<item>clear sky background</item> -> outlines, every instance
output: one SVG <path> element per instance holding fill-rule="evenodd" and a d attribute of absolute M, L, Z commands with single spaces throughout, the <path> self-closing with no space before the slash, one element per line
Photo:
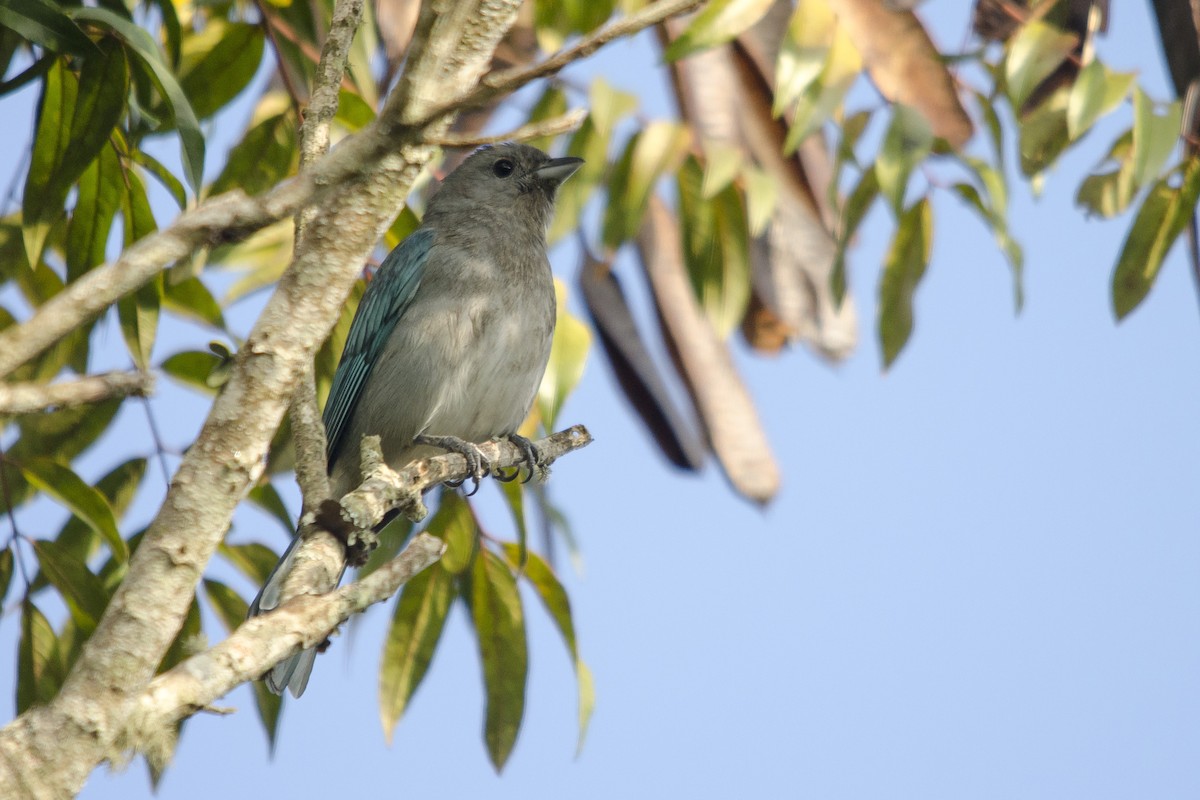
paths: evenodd
<path fill-rule="evenodd" d="M 550 488 L 582 543 L 583 574 L 559 562 L 573 602 L 581 649 L 597 680 L 597 709 L 583 753 L 575 758 L 575 682 L 562 645 L 532 594 L 525 597 L 530 620 L 531 667 L 525 725 L 504 775 L 494 775 L 481 744 L 482 691 L 476 646 L 458 606 L 427 678 L 389 748 L 377 720 L 377 674 L 389 608 L 377 608 L 321 658 L 303 701 L 287 703 L 273 760 L 244 687 L 226 698 L 236 716 L 193 718 L 159 792 L 163 798 L 388 796 L 419 797 L 1195 798 L 1200 793 L 1200 307 L 1181 247 L 1173 253 L 1147 302 L 1119 327 L 1110 312 L 1110 273 L 1129 221 L 1086 222 L 1072 204 L 1072 191 L 1117 130 L 1105 127 L 1054 171 L 1037 203 L 1015 182 L 1011 228 L 1027 249 L 1026 307 L 1014 317 L 1008 271 L 983 226 L 948 197 L 938 196 L 934 259 L 917 297 L 915 334 L 893 369 L 884 376 L 873 329 L 875 286 L 890 224 L 884 211 L 873 213 L 853 254 L 851 279 L 861 312 L 861 347 L 847 363 L 832 370 L 799 348 L 778 358 L 737 357 L 783 469 L 784 489 L 765 512 L 735 499 L 714 464 L 698 477 L 677 475 L 665 464 L 617 395 L 610 370 L 597 352 L 561 420 L 588 424 L 596 444 L 556 465 Z M 1100 56 L 1119 69 L 1142 68 L 1144 85 L 1160 99 L 1169 95 L 1146 4 L 1120 4 Z M 648 39 L 613 46 L 575 72 L 643 93 L 655 64 Z M 82 795 L 89 800 L 148 796 L 146 770 L 138 762 L 122 773 L 96 772 Z M 970 4 L 938 1 L 922 6 L 943 46 L 961 43 Z M 0 683 L 11 688 L 18 617 L 0 619 Z M 284 546 L 284 532 L 264 522 L 238 532 Z M 559 275 L 573 282 L 576 256 L 564 248 L 552 256 Z M 644 93 L 650 113 L 665 113 L 665 92 L 659 84 Z M 173 441 L 186 442 L 196 422 L 172 415 Z M 634 262 L 617 266 L 628 288 L 642 283 Z M 166 385 L 162 402 L 201 403 Z M 16 153 L 29 129 L 0 132 Z M 0 696 L 0 719 L 12 716 L 12 697 Z M 94 453 L 96 473 L 113 459 Z M 126 414 L 130 432 L 145 421 Z"/>

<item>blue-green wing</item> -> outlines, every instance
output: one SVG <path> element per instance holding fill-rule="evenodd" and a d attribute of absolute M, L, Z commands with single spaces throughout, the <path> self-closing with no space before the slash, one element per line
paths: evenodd
<path fill-rule="evenodd" d="M 364 294 L 351 325 L 344 351 L 335 373 L 323 416 L 327 438 L 327 456 L 332 460 L 354 409 L 382 348 L 414 296 L 422 278 L 434 238 L 434 232 L 429 229 L 420 229 L 408 237 L 386 257 Z"/>

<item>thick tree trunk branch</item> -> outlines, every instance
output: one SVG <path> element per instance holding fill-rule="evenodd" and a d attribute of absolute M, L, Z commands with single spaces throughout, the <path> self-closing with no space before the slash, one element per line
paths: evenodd
<path fill-rule="evenodd" d="M 13 415 L 33 413 L 55 408 L 63 408 L 98 402 L 114 398 L 129 396 L 148 396 L 154 389 L 154 375 L 143 372 L 111 372 L 84 376 L 52 384 L 34 383 L 20 383 L 0 384 L 0 415 Z"/>

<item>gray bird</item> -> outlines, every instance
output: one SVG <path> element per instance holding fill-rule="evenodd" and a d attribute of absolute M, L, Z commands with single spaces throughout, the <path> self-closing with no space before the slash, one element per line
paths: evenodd
<path fill-rule="evenodd" d="M 327 435 L 329 474 L 333 498 L 340 498 L 360 484 L 360 445 L 363 435 L 380 435 L 385 459 L 394 469 L 449 449 L 467 457 L 475 482 L 490 468 L 473 443 L 506 436 L 525 449 L 532 463 L 532 449 L 515 432 L 530 410 L 549 357 L 556 316 L 556 299 L 545 239 L 557 189 L 584 161 L 573 157 L 552 159 L 534 147 L 508 143 L 478 149 L 450 174 L 430 202 L 421 226 L 387 256 L 366 290 L 354 317 L 323 415 Z M 265 676 L 268 687 L 279 695 L 287 686 L 296 698 L 305 690 L 317 651 L 310 649 L 280 662 Z M 276 609 L 300 541 L 298 536 L 281 558 L 250 608 L 250 617 Z"/>

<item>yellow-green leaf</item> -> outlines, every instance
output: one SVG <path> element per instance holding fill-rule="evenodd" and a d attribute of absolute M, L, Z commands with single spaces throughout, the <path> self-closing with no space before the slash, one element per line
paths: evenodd
<path fill-rule="evenodd" d="M 1005 67 L 1005 76 L 1007 92 L 1014 108 L 1021 108 L 1032 93 L 1071 53 L 1077 42 L 1077 38 L 1039 20 L 1033 20 L 1026 23 L 1009 43 Z"/>
<path fill-rule="evenodd" d="M 104 538 L 116 559 L 121 563 L 128 559 L 129 551 L 117 528 L 114 515 L 108 501 L 100 491 L 86 483 L 68 467 L 46 457 L 24 457 L 19 463 L 23 475 L 30 484 L 62 504 Z"/>
<path fill-rule="evenodd" d="M 93 631 L 97 622 L 103 614 L 109 600 L 109 594 L 100 578 L 95 575 L 80 558 L 54 540 L 34 540 L 33 545 L 41 571 L 51 585 L 57 589 L 67 604 L 76 626 L 86 638 Z"/>
<path fill-rule="evenodd" d="M 454 575 L 461 574 L 469 565 L 475 549 L 476 531 L 476 524 L 470 508 L 465 500 L 455 492 L 446 491 L 442 493 L 440 506 L 426 528 L 426 532 L 446 542 L 447 549 L 438 563 L 448 572 Z"/>
<path fill-rule="evenodd" d="M 490 759 L 497 772 L 502 769 L 514 746 L 523 716 L 528 666 L 527 645 L 522 604 L 514 576 L 504 561 L 488 550 L 481 550 L 472 567 L 470 607 L 478 640 L 483 671 L 486 699 L 484 738 Z"/>
<path fill-rule="evenodd" d="M 215 580 L 205 579 L 204 584 L 206 596 L 227 630 L 231 633 L 245 621 L 248 608 L 246 601 L 231 588 Z M 257 711 L 267 737 L 269 748 L 273 749 L 275 742 L 282 702 L 282 696 L 270 692 L 263 681 L 254 681 L 252 685 Z"/>
<path fill-rule="evenodd" d="M 1165 113 L 1160 114 L 1153 100 L 1144 93 L 1139 86 L 1134 89 L 1133 156 L 1132 179 L 1135 186 L 1140 187 L 1156 179 L 1178 142 L 1181 120 L 1181 104 L 1177 101 L 1167 106 Z"/>
<path fill-rule="evenodd" d="M 1113 306 L 1117 319 L 1122 319 L 1140 304 L 1150 290 L 1171 247 L 1187 225 L 1195 209 L 1200 192 L 1200 158 L 1194 157 L 1186 165 L 1182 182 L 1172 181 L 1170 176 L 1159 180 L 1144 200 L 1125 240 L 1114 271 L 1112 288 Z"/>
<path fill-rule="evenodd" d="M 380 672 L 380 714 L 386 738 L 391 742 L 395 727 L 426 673 L 443 630 L 451 601 L 454 596 L 454 576 L 437 563 L 416 575 L 405 584 L 398 598 L 385 644 Z"/>
<path fill-rule="evenodd" d="M 668 46 L 664 55 L 666 61 L 674 61 L 729 41 L 755 24 L 771 6 L 774 0 L 710 0 L 691 21 L 681 35 Z"/>
<path fill-rule="evenodd" d="M 615 251 L 620 245 L 634 236 L 640 227 L 650 196 L 659 178 L 677 168 L 685 155 L 691 138 L 688 128 L 680 124 L 661 120 L 652 122 L 629 140 L 623 155 L 613 173 L 609 187 L 609 198 L 602 231 L 603 242 L 610 251 Z"/>
<path fill-rule="evenodd" d="M 881 146 L 875 169 L 881 193 L 889 202 L 894 213 L 899 217 L 904 207 L 904 200 L 909 178 L 914 168 L 930 154 L 933 144 L 933 132 L 924 115 L 917 109 L 898 103 L 893 106 L 892 118 Z"/>
<path fill-rule="evenodd" d="M 835 33 L 836 19 L 827 0 L 800 0 L 792 15 L 780 46 L 775 73 L 775 90 L 772 112 L 777 118 L 818 79 L 824 70 Z"/>
<path fill-rule="evenodd" d="M 915 292 L 929 262 L 932 239 L 932 212 L 928 198 L 922 198 L 901 215 L 894 238 L 888 252 L 880 285 L 879 315 L 878 328 L 885 368 L 890 367 L 909 339 L 913 326 L 913 301 Z"/>
<path fill-rule="evenodd" d="M 1068 132 L 1072 140 L 1078 139 L 1092 127 L 1097 120 L 1109 113 L 1122 103 L 1128 95 L 1136 76 L 1134 73 L 1114 73 L 1098 60 L 1092 60 L 1082 68 L 1071 89 L 1067 113 Z"/>
<path fill-rule="evenodd" d="M 55 697 L 65 678 L 66 668 L 60 646 L 53 629 L 44 615 L 27 597 L 22 603 L 21 636 L 18 648 L 16 692 L 16 713 L 20 714 L 32 706 L 47 703 Z"/>
<path fill-rule="evenodd" d="M 547 431 L 553 431 L 563 404 L 582 376 L 591 344 L 591 332 L 583 322 L 566 309 L 566 285 L 555 278 L 555 287 L 557 299 L 557 317 L 550 357 L 538 391 L 537 400 L 540 416 Z"/>

